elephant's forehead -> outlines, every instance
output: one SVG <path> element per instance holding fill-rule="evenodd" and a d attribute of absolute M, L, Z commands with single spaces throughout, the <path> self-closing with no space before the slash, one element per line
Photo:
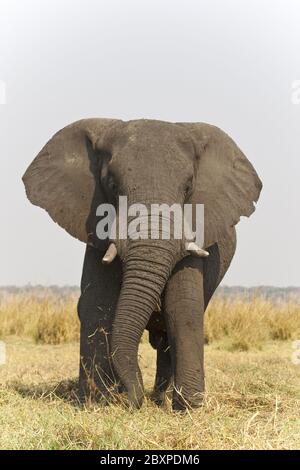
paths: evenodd
<path fill-rule="evenodd" d="M 141 140 L 150 138 L 153 139 L 158 140 L 167 138 L 168 139 L 179 137 L 181 134 L 184 135 L 184 132 L 175 124 L 167 122 L 155 120 L 141 119 L 139 120 L 129 121 L 125 123 L 124 129 L 125 133 L 130 141 L 137 139 Z"/>

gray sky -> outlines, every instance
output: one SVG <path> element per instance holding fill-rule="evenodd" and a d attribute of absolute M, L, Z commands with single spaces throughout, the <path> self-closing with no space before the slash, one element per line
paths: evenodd
<path fill-rule="evenodd" d="M 230 134 L 253 163 L 264 183 L 264 189 L 255 214 L 249 219 L 245 219 L 238 225 L 238 249 L 231 267 L 223 283 L 230 285 L 299 285 L 299 247 L 300 104 L 292 104 L 292 82 L 300 79 L 300 3 L 296 0 L 194 0 L 0 0 L 0 80 L 6 83 L 6 104 L 0 104 L 0 184 L 1 192 L 0 285 L 33 283 L 52 284 L 79 284 L 85 245 L 72 238 L 55 224 L 44 211 L 31 205 L 26 199 L 21 177 L 27 166 L 53 133 L 73 121 L 88 117 L 115 117 L 125 120 L 144 117 L 172 121 L 202 121 L 217 125 Z"/>

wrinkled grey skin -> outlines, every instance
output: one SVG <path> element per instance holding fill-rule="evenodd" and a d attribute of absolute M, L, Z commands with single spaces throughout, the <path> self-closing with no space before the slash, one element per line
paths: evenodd
<path fill-rule="evenodd" d="M 88 119 L 74 123 L 57 133 L 42 150 L 30 166 L 23 177 L 28 198 L 33 203 L 47 210 L 50 216 L 73 236 L 87 244 L 81 286 L 82 292 L 78 307 L 81 324 L 81 352 L 80 387 L 82 395 L 96 394 L 107 395 L 109 387 L 116 386 L 127 391 L 131 404 L 138 407 L 142 404 L 144 393 L 142 378 L 138 364 L 138 345 L 144 329 L 148 327 L 152 346 L 157 349 L 157 371 L 153 397 L 160 403 L 173 376 L 173 409 L 180 409 L 201 404 L 204 388 L 203 347 L 203 314 L 212 295 L 228 268 L 236 248 L 235 226 L 241 215 L 250 216 L 261 191 L 261 183 L 253 167 L 233 141 L 218 128 L 202 123 L 172 123 L 150 120 L 123 121 L 104 119 Z M 108 266 L 102 265 L 101 260 L 108 246 L 108 241 L 100 241 L 95 234 L 97 221 L 96 207 L 103 202 L 116 203 L 118 195 L 128 196 L 128 204 L 142 203 L 149 207 L 153 203 L 205 204 L 205 247 L 211 255 L 207 258 L 196 258 L 186 253 L 184 240 L 117 240 L 118 257 Z M 161 303 L 161 313 L 156 310 Z"/>

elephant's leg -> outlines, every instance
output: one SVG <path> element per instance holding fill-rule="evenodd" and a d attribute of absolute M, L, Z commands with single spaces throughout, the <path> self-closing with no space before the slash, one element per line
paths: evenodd
<path fill-rule="evenodd" d="M 172 368 L 170 350 L 168 346 L 166 347 L 159 346 L 157 350 L 157 360 L 156 365 L 157 367 L 155 381 L 153 392 L 153 399 L 157 405 L 162 405 L 165 399 L 165 395 L 171 382 L 172 376 Z"/>
<path fill-rule="evenodd" d="M 204 264 L 204 293 L 205 309 L 208 305 L 208 304 L 216 289 L 222 280 L 230 265 L 236 249 L 236 232 L 234 227 L 228 231 L 227 234 L 215 244 L 208 248 L 210 254 L 208 258 L 205 259 Z"/>
<path fill-rule="evenodd" d="M 81 325 L 80 332 L 80 365 L 79 382 L 80 398 L 84 400 L 108 395 L 111 388 L 115 386 L 117 380 L 114 373 L 110 357 L 110 346 L 113 318 L 120 290 L 121 276 L 121 264 L 117 258 L 110 266 L 105 266 L 101 264 L 101 255 L 99 251 L 93 247 L 87 246 L 84 263 L 81 284 L 81 295 L 78 305 L 78 313 Z"/>
<path fill-rule="evenodd" d="M 166 331 L 158 332 L 154 332 L 150 330 L 149 337 L 151 345 L 155 348 L 157 352 L 156 369 L 156 373 L 154 386 L 152 396 L 153 401 L 160 406 L 164 401 L 166 392 L 168 388 L 171 381 L 172 375 L 172 368 L 170 350 Z"/>
<path fill-rule="evenodd" d="M 188 257 L 182 260 L 176 267 L 169 280 L 166 288 L 164 302 L 164 307 L 173 368 L 174 372 L 174 387 L 172 405 L 174 409 L 180 410 L 185 409 L 190 406 L 195 407 L 200 406 L 202 402 L 204 390 L 204 369 L 203 360 L 204 340 L 203 327 L 204 305 L 203 282 L 203 259 Z"/>

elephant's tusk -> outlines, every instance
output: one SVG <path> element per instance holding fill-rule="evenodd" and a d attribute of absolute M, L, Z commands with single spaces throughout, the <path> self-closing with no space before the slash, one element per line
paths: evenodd
<path fill-rule="evenodd" d="M 113 243 L 111 243 L 108 248 L 103 258 L 102 259 L 102 263 L 105 264 L 110 264 L 115 258 L 117 254 L 117 249 L 115 244 Z"/>
<path fill-rule="evenodd" d="M 186 250 L 191 254 L 200 257 L 207 257 L 209 256 L 209 252 L 201 248 L 194 242 L 187 242 L 185 246 Z"/>

